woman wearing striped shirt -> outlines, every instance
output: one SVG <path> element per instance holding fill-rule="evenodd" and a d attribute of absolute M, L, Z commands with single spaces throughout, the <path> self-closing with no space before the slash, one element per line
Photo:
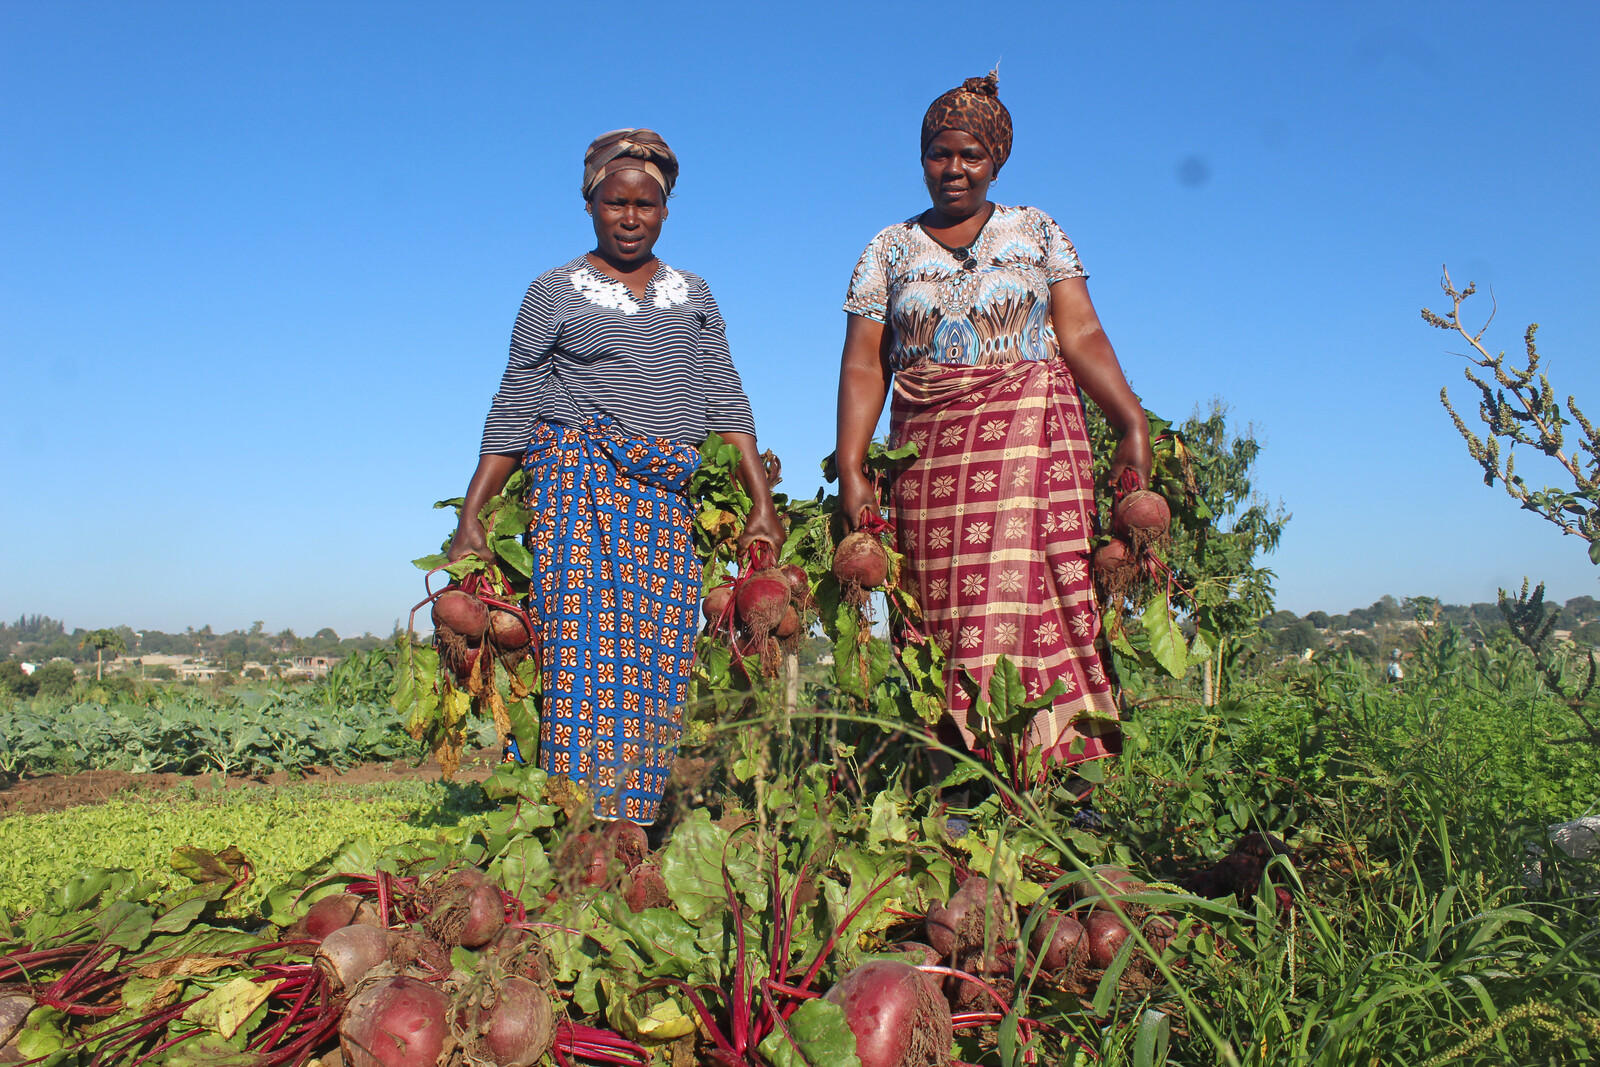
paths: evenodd
<path fill-rule="evenodd" d="M 741 450 L 740 477 L 754 503 L 743 538 L 781 545 L 784 536 L 758 456 L 751 408 L 729 354 L 722 317 L 703 279 L 660 262 L 653 253 L 679 167 L 671 148 L 651 130 L 631 129 L 601 135 L 587 151 L 582 192 L 596 232 L 596 249 L 543 274 L 531 284 L 514 327 L 509 363 L 486 421 L 479 463 L 468 488 L 449 558 L 490 555 L 478 513 L 519 464 L 529 473 L 529 505 L 535 513 L 527 541 L 537 563 L 530 600 L 541 629 L 544 682 L 539 761 L 545 769 L 589 784 L 600 816 L 652 823 L 676 753 L 698 618 L 700 566 L 692 546 L 687 482 L 698 463 L 697 445 L 713 430 Z"/>

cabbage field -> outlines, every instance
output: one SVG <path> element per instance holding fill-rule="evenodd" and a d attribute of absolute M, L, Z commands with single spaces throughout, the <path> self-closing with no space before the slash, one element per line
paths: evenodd
<path fill-rule="evenodd" d="M 689 731 L 662 821 L 648 830 L 595 820 L 583 786 L 520 763 L 485 764 L 472 753 L 508 734 L 528 753 L 537 739 L 538 680 L 516 656 L 445 662 L 427 642 L 405 642 L 372 661 L 392 706 L 273 686 L 187 697 L 159 688 L 132 705 L 17 703 L 0 710 L 10 777 L 89 767 L 202 774 L 185 788 L 0 822 L 0 1061 L 68 1065 L 135 1064 L 237 1067 L 468 1064 L 856 1065 L 1187 1064 L 1310 1065 L 1581 1064 L 1600 1054 L 1600 861 L 1549 830 L 1586 814 L 1600 796 L 1600 757 L 1531 653 L 1504 634 L 1474 644 L 1448 626 L 1428 628 L 1401 684 L 1358 658 L 1216 658 L 1224 638 L 1179 622 L 1172 585 L 1143 588 L 1110 607 L 1127 704 L 1122 753 L 1065 775 L 1018 744 L 1033 704 L 1003 665 L 981 700 L 990 755 L 935 758 L 924 724 L 943 684 L 935 646 L 894 655 L 881 628 L 915 616 L 891 552 L 886 595 L 869 600 L 829 576 L 837 522 L 827 499 L 781 501 L 791 534 L 782 556 L 805 575 L 788 598 L 833 657 L 796 674 L 793 646 L 752 644 L 726 622 L 702 636 Z M 458 780 L 220 789 L 224 777 L 432 757 Z M 714 447 L 699 489 L 709 588 L 732 574 L 742 501 Z M 1194 512 L 1173 492 L 1176 552 Z M 495 597 L 516 591 L 515 561 L 503 556 Z M 1199 664 L 1217 667 L 1209 704 Z"/>

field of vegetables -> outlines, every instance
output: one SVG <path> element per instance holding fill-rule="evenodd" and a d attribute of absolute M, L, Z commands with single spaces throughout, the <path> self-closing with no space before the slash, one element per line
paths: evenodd
<path fill-rule="evenodd" d="M 957 1059 L 969 1063 L 1544 1064 L 1589 1062 L 1600 1045 L 1600 953 L 1596 947 L 1596 866 L 1553 847 L 1546 830 L 1592 805 L 1600 761 L 1585 745 L 1556 745 L 1565 716 L 1526 669 L 1482 651 L 1407 687 L 1386 686 L 1358 663 L 1299 665 L 1248 681 L 1225 707 L 1209 709 L 1155 690 L 1130 722 L 1126 752 L 1104 771 L 1091 822 L 1047 787 L 1018 797 L 975 767 L 966 834 L 954 838 L 937 812 L 927 762 L 906 736 L 861 714 L 805 712 L 713 727 L 693 754 L 716 762 L 707 803 L 677 812 L 653 853 L 612 849 L 571 796 L 536 772 L 504 768 L 479 788 L 414 784 L 364 795 L 265 790 L 261 796 L 172 796 L 0 820 L 7 930 L 0 984 L 31 989 L 38 1004 L 9 1048 L 50 1063 L 282 1064 L 336 1047 L 335 995 L 310 960 L 316 944 L 287 941 L 313 900 L 337 890 L 361 895 L 397 928 L 437 929 L 440 874 L 469 865 L 487 872 L 500 906 L 495 921 L 538 934 L 538 967 L 512 937 L 453 950 L 447 963 L 463 975 L 535 973 L 561 1015 L 550 1031 L 554 1062 L 853 1063 L 843 1010 L 813 997 L 871 959 L 924 963 L 922 943 L 940 936 L 924 922 L 964 884 L 992 886 L 988 922 L 966 929 L 963 968 L 983 984 L 948 992 Z M 1054 911 L 1082 918 L 1121 913 L 1148 936 L 1151 914 L 1167 917 L 1159 939 L 1130 937 L 1121 952 L 1048 971 L 1024 946 Z M 1253 868 L 1257 883 L 1208 884 L 1240 838 L 1253 831 L 1282 837 L 1291 853 Z M 1086 892 L 1088 870 L 1109 864 L 1147 883 Z M 96 720 L 109 710 L 78 707 L 57 714 Z M 491 999 L 479 983 L 454 993 Z M 1293 904 L 1259 890 L 1276 882 Z"/>

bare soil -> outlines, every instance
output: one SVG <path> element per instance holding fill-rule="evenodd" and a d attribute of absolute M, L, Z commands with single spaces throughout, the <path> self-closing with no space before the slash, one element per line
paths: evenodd
<path fill-rule="evenodd" d="M 58 811 L 133 794 L 157 794 L 188 785 L 201 792 L 218 788 L 217 776 L 164 773 L 138 774 L 113 770 L 94 770 L 65 775 L 45 775 L 18 779 L 0 774 L 0 816 Z M 316 767 L 297 777 L 282 771 L 263 777 L 230 776 L 220 784 L 224 789 L 241 789 L 282 786 L 293 783 L 366 784 L 411 780 L 431 780 L 439 778 L 443 770 L 437 762 L 428 761 L 416 766 L 402 761 L 365 763 L 340 771 L 327 767 Z M 483 782 L 499 753 L 494 749 L 482 749 L 465 755 L 455 780 Z"/>

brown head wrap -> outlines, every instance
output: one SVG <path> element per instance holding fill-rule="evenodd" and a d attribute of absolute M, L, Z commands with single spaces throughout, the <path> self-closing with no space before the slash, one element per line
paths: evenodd
<path fill-rule="evenodd" d="M 962 85 L 939 96 L 929 107 L 923 120 L 921 134 L 921 150 L 925 153 L 932 140 L 943 130 L 958 130 L 969 134 L 982 143 L 994 160 L 996 175 L 1009 156 L 1013 137 L 1012 120 L 1008 110 L 998 99 L 998 72 L 993 70 L 983 78 L 967 78 Z"/>
<path fill-rule="evenodd" d="M 607 177 L 621 170 L 636 169 L 649 174 L 662 188 L 664 198 L 670 195 L 679 173 L 679 164 L 675 154 L 657 132 L 644 128 L 631 128 L 611 131 L 601 135 L 592 142 L 585 153 L 583 182 L 581 192 L 585 200 L 590 199 L 596 187 Z"/>

